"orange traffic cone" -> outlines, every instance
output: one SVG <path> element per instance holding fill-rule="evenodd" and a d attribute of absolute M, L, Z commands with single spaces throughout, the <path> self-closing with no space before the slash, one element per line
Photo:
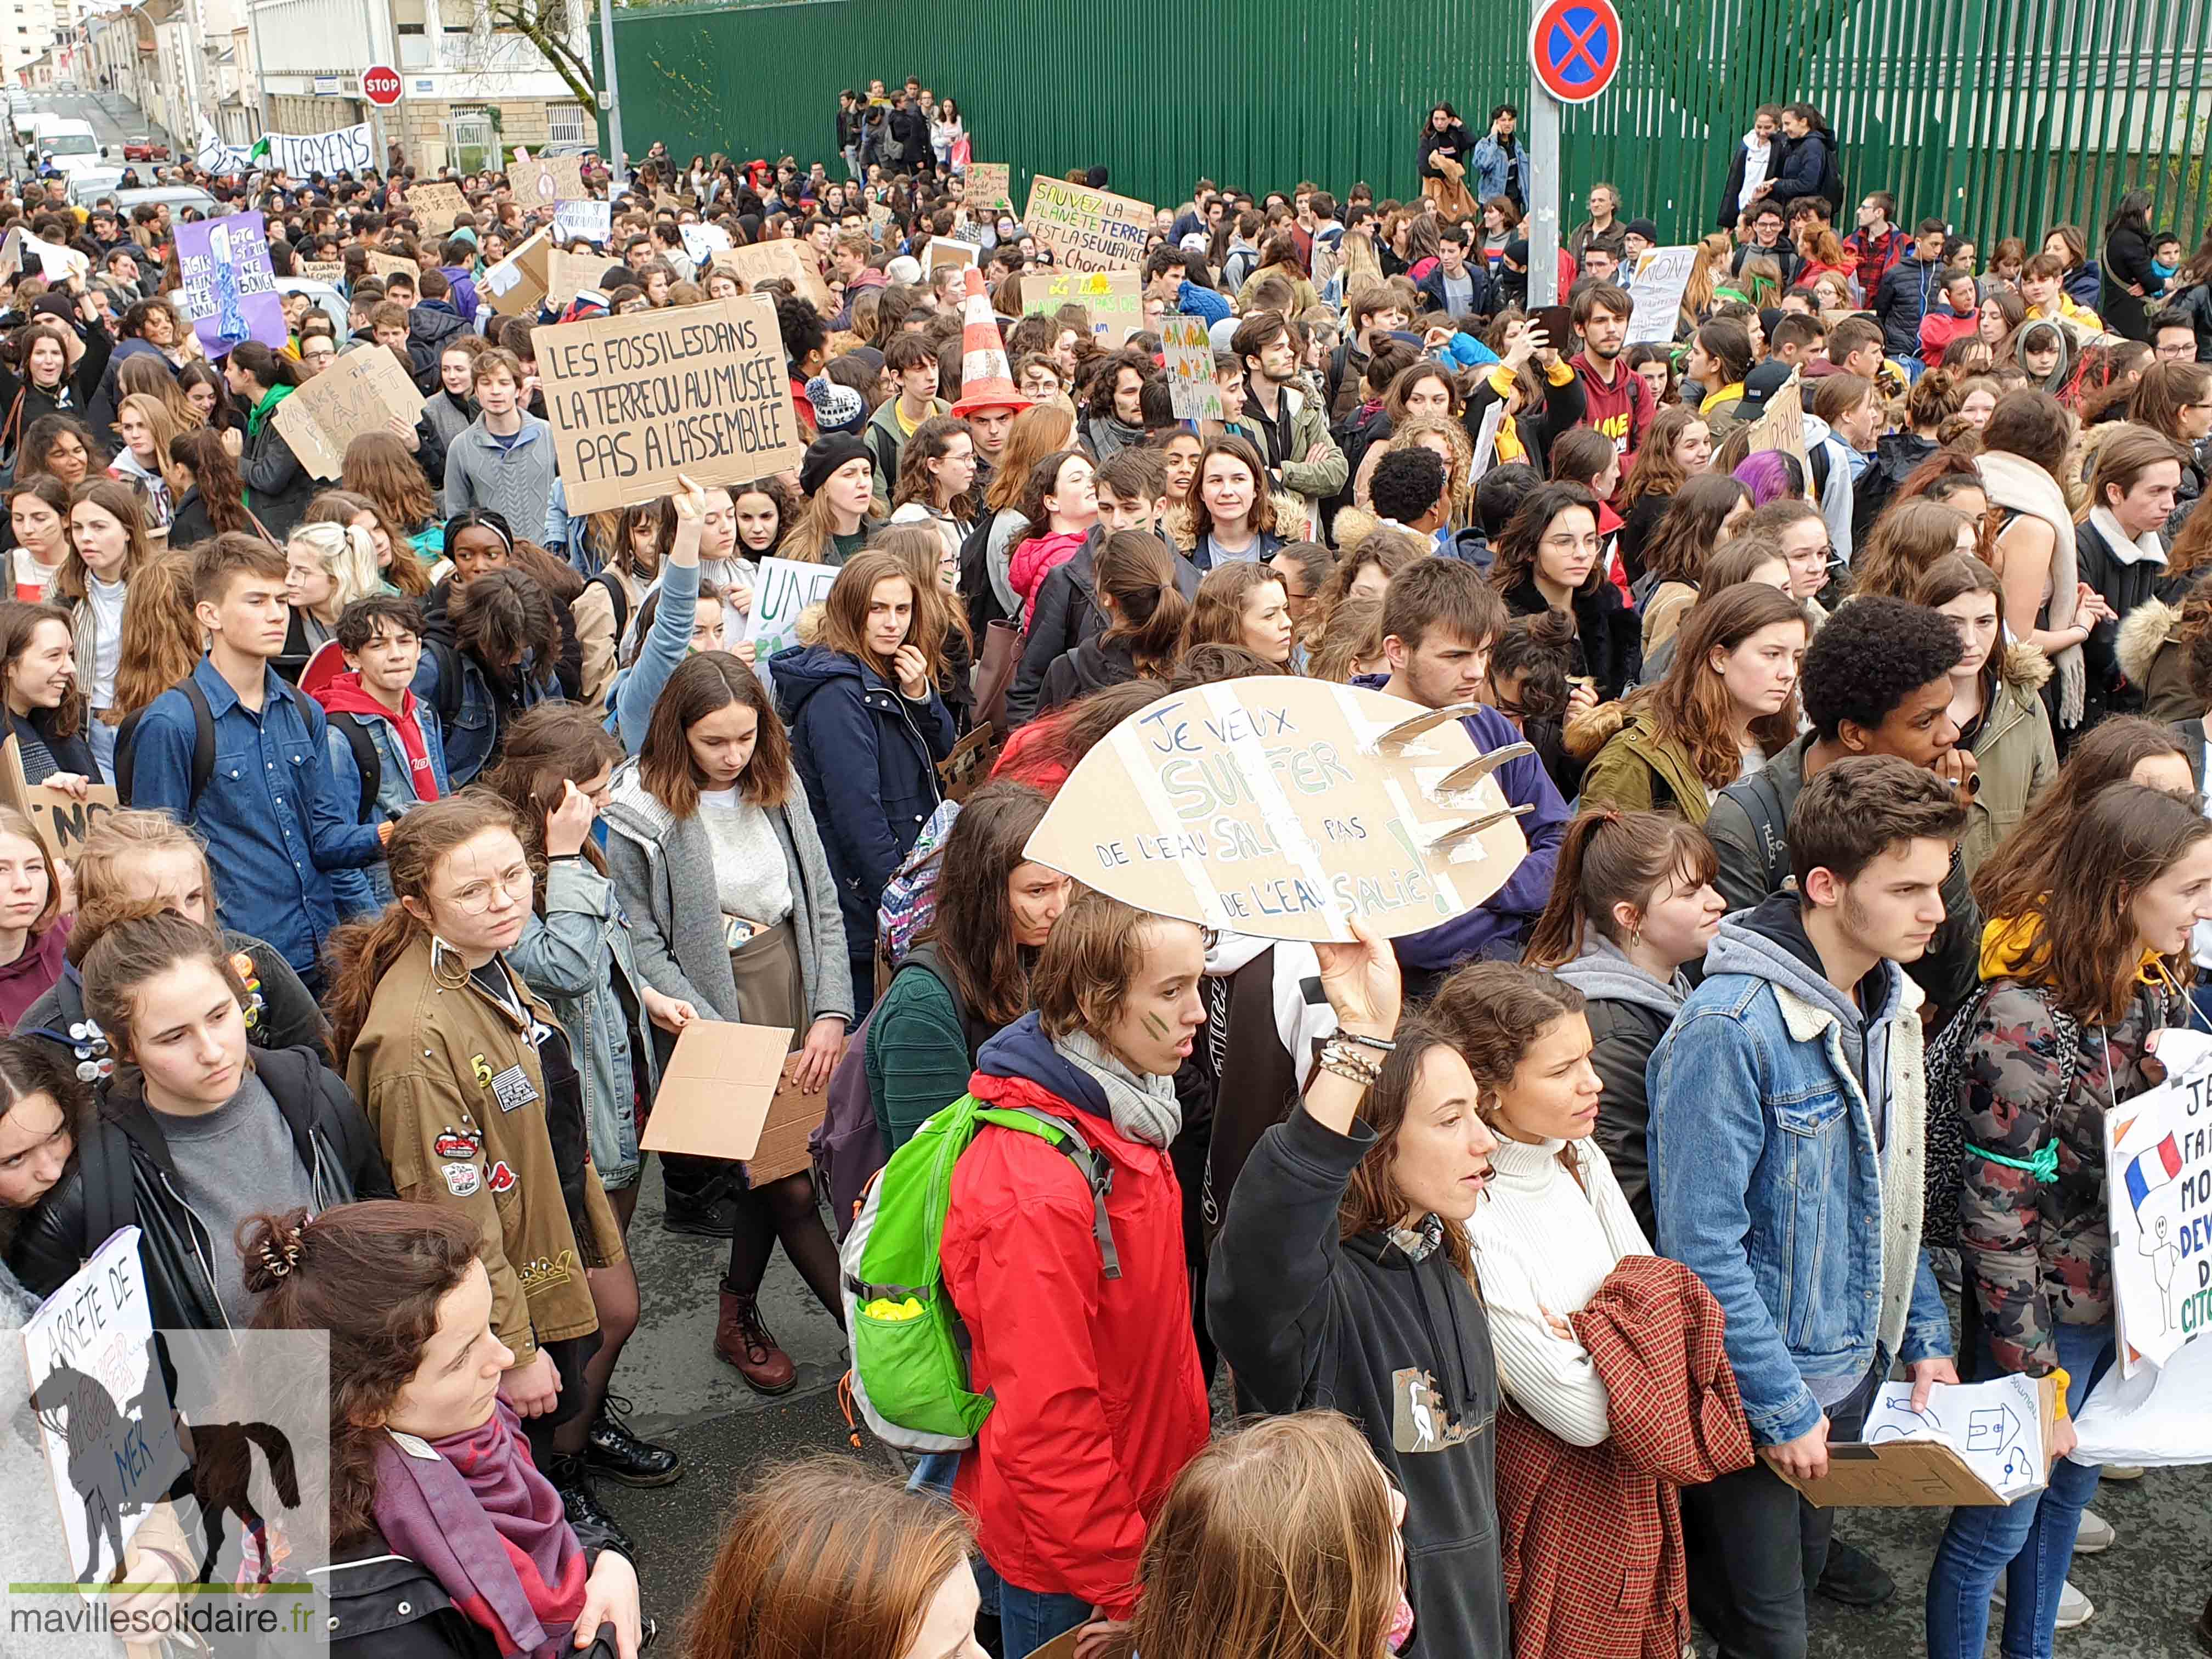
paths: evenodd
<path fill-rule="evenodd" d="M 962 417 L 986 408 L 1003 407 L 1019 411 L 1031 407 L 1034 400 L 1022 394 L 1012 384 L 1008 360 L 980 269 L 971 265 L 965 271 L 966 295 L 963 346 L 963 357 L 960 398 L 952 404 L 952 415 Z"/>

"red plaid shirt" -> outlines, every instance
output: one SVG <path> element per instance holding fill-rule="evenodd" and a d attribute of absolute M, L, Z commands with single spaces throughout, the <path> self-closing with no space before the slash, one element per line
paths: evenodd
<path fill-rule="evenodd" d="M 1512 1607 L 1516 1659 L 1679 1659 L 1689 1626 L 1680 1518 L 1674 1490 L 1749 1466 L 1753 1455 L 1735 1381 L 1725 1354 L 1723 1311 L 1690 1270 L 1663 1257 L 1627 1256 L 1571 1322 L 1608 1394 L 1613 1436 L 1597 1448 L 1571 1447 L 1516 1408 L 1499 1411 L 1496 1475 L 1504 1583 Z"/>

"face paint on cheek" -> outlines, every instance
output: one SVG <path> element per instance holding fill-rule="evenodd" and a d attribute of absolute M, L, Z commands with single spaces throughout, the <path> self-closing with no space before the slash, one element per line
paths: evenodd
<path fill-rule="evenodd" d="M 1144 1024 L 1150 1033 L 1163 1041 L 1170 1040 L 1170 1028 L 1157 1014 L 1148 1012 L 1143 1017 Z"/>

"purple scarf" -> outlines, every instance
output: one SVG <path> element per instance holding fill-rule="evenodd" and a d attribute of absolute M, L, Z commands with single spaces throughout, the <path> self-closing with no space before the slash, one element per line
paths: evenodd
<path fill-rule="evenodd" d="M 533 1466 L 513 1409 L 503 1398 L 480 1428 L 431 1443 L 388 1434 L 378 1445 L 374 1516 L 389 1548 L 428 1569 L 465 1617 L 495 1635 L 503 1658 L 558 1653 L 567 1646 L 583 1602 L 587 1569 L 582 1547 L 566 1520 L 560 1494 Z M 426 1443 L 435 1457 L 416 1455 Z"/>

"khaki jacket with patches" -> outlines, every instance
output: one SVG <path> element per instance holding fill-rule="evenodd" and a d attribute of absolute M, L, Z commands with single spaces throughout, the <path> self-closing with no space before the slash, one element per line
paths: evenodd
<path fill-rule="evenodd" d="M 348 1059 L 346 1079 L 375 1129 L 400 1197 L 461 1210 L 477 1223 L 495 1300 L 493 1328 L 522 1364 L 534 1357 L 538 1345 L 589 1334 L 598 1327 L 585 1272 L 624 1260 L 622 1236 L 594 1166 L 586 1168 L 584 1208 L 589 1236 L 578 1237 L 563 1202 L 547 1120 L 544 1085 L 535 1046 L 512 1012 L 463 974 L 457 958 L 448 955 L 434 975 L 429 939 L 420 936 L 385 975 Z M 538 1020 L 558 1024 L 548 1006 L 510 975 L 523 1006 Z"/>

